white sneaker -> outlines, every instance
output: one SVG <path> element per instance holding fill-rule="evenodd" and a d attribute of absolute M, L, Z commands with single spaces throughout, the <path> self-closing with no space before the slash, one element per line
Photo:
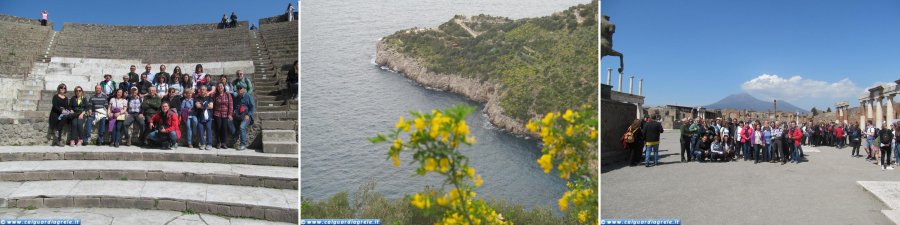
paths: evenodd
<path fill-rule="evenodd" d="M 887 170 L 894 170 L 894 167 L 892 166 L 888 167 L 887 166 Z"/>

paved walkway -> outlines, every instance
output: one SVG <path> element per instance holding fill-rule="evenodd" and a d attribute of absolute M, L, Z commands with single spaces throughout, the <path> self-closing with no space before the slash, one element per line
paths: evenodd
<path fill-rule="evenodd" d="M 809 161 L 797 164 L 739 162 L 715 163 L 680 163 L 679 134 L 678 130 L 667 130 L 663 135 L 660 151 L 660 166 L 648 168 L 643 166 L 629 167 L 621 163 L 604 167 L 601 176 L 601 209 L 603 218 L 680 218 L 684 224 L 895 224 L 881 212 L 892 208 L 861 186 L 857 181 L 900 181 L 900 169 L 883 171 L 877 166 L 861 158 L 850 158 L 850 148 L 838 149 L 830 147 L 803 147 Z M 900 191 L 900 183 L 892 188 Z"/>
<path fill-rule="evenodd" d="M 194 214 L 172 211 L 129 209 L 96 208 L 44 208 L 40 209 L 29 210 L 21 209 L 0 209 L 0 218 L 7 219 L 80 219 L 83 224 L 136 225 L 173 225 L 177 224 L 204 225 L 282 225 L 291 223 L 284 223 L 250 219 L 240 218 L 230 218 L 222 217 L 206 214 Z"/>

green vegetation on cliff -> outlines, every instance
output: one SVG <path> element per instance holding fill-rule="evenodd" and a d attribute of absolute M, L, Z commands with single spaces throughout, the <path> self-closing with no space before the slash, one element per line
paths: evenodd
<path fill-rule="evenodd" d="M 598 2 L 594 1 L 589 4 L 578 5 L 549 16 L 511 20 L 507 18 L 481 15 L 471 17 L 457 16 L 435 29 L 402 30 L 384 38 L 384 43 L 405 55 L 421 59 L 428 70 L 442 74 L 453 74 L 501 85 L 500 93 L 505 94 L 500 103 L 507 115 L 521 121 L 550 112 L 568 108 L 577 108 L 585 104 L 596 105 L 598 88 L 597 17 Z"/>

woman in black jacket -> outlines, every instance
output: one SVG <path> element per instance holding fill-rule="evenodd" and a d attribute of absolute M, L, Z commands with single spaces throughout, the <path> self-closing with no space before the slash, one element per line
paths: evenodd
<path fill-rule="evenodd" d="M 52 105 L 50 114 L 48 119 L 50 128 L 54 133 L 54 140 L 51 146 L 64 146 L 60 139 L 61 139 L 62 130 L 68 120 L 66 115 L 63 114 L 68 110 L 68 103 L 67 98 L 65 95 L 67 91 L 67 88 L 65 84 L 59 84 L 57 88 L 57 93 L 53 96 L 52 101 Z"/>
<path fill-rule="evenodd" d="M 642 153 L 644 149 L 644 137 L 642 128 L 643 122 L 639 119 L 635 119 L 626 131 L 627 132 L 631 132 L 634 140 L 632 143 L 625 143 L 628 156 L 628 161 L 630 166 L 636 166 L 640 162 Z"/>
<path fill-rule="evenodd" d="M 83 145 L 84 127 L 85 118 L 90 111 L 90 103 L 86 97 L 85 99 L 83 90 L 80 86 L 76 86 L 74 92 L 75 92 L 73 96 L 69 101 L 69 109 L 73 112 L 70 116 L 72 121 L 71 123 L 69 137 L 69 146 Z M 75 142 L 77 138 L 77 143 Z"/>

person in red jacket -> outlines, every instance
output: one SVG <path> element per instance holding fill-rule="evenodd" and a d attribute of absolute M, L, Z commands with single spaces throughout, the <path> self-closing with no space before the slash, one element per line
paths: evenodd
<path fill-rule="evenodd" d="M 834 132 L 836 139 L 836 144 L 838 149 L 842 149 L 844 144 L 844 132 L 843 127 L 839 124 L 834 128 Z"/>
<path fill-rule="evenodd" d="M 176 111 L 170 109 L 168 102 L 163 102 L 160 111 L 152 116 L 149 125 L 150 129 L 154 130 L 148 135 L 148 139 L 163 146 L 165 146 L 164 149 L 170 149 L 174 150 L 177 146 L 178 141 L 180 138 L 179 119 Z"/>
<path fill-rule="evenodd" d="M 741 134 L 741 141 L 743 146 L 742 148 L 742 152 L 743 160 L 745 161 L 749 160 L 751 155 L 750 152 L 752 149 L 752 145 L 750 139 L 751 138 L 754 131 L 752 126 L 750 122 L 746 123 L 745 122 L 744 128 L 743 126 L 740 136 Z"/>
<path fill-rule="evenodd" d="M 803 135 L 801 130 L 796 126 L 796 122 L 792 120 L 791 125 L 791 127 L 788 133 L 789 134 L 788 138 L 792 140 L 793 140 L 791 148 L 791 162 L 794 162 L 798 164 L 800 163 L 800 158 L 801 154 L 800 149 L 800 141 Z"/>

